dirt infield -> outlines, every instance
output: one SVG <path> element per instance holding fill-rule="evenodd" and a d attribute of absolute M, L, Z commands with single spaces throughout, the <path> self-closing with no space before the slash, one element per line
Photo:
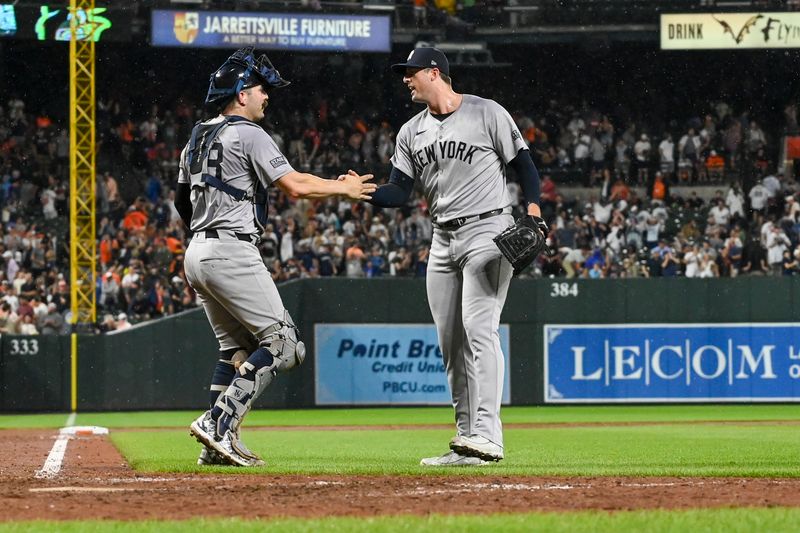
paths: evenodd
<path fill-rule="evenodd" d="M 147 519 L 186 519 L 200 516 L 239 517 L 320 517 L 350 515 L 425 514 L 436 513 L 459 514 L 542 511 L 611 510 L 745 506 L 800 506 L 800 479 L 557 477 L 538 477 L 487 475 L 441 476 L 229 475 L 212 474 L 144 475 L 133 472 L 106 437 L 76 437 L 69 442 L 61 471 L 50 479 L 36 479 L 33 474 L 42 467 L 55 441 L 53 430 L 5 430 L 0 433 L 4 446 L 0 447 L 0 520 Z M 219 505 L 221 491 L 248 497 L 228 498 L 224 507 Z"/>

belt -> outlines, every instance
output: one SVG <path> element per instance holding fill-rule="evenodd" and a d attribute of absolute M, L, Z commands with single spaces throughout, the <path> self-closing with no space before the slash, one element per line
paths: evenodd
<path fill-rule="evenodd" d="M 256 244 L 259 240 L 257 236 L 253 235 L 233 232 L 228 232 L 233 234 L 238 240 L 248 242 L 252 244 Z M 219 232 L 215 229 L 204 230 L 205 238 L 210 239 L 219 239 Z"/>
<path fill-rule="evenodd" d="M 500 208 L 477 215 L 468 217 L 460 217 L 446 222 L 433 224 L 436 228 L 449 231 L 455 230 L 467 224 L 499 215 L 504 213 L 506 209 Z"/>

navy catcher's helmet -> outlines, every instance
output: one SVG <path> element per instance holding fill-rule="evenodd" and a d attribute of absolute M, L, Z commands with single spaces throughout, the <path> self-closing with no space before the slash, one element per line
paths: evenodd
<path fill-rule="evenodd" d="M 209 104 L 221 104 L 226 100 L 236 95 L 241 90 L 259 85 L 263 85 L 268 88 L 276 88 L 288 86 L 290 82 L 281 78 L 279 72 L 271 63 L 264 53 L 256 59 L 253 47 L 246 47 L 238 50 L 227 59 L 210 77 L 210 82 L 205 102 Z"/>

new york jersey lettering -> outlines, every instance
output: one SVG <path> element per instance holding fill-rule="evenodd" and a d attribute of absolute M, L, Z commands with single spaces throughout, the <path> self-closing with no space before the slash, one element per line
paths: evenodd
<path fill-rule="evenodd" d="M 478 148 L 461 141 L 450 140 L 450 141 L 435 142 L 421 149 L 414 152 L 413 157 L 414 162 L 417 172 L 421 172 L 426 166 L 433 162 L 442 161 L 446 159 L 457 159 L 467 164 L 471 165 L 473 161 L 473 157 Z"/>

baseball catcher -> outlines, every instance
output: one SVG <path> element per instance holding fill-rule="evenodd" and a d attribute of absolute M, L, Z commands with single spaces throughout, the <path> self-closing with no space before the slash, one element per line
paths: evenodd
<path fill-rule="evenodd" d="M 196 293 L 219 344 L 219 357 L 215 365 L 209 390 L 209 408 L 190 425 L 190 433 L 204 445 L 197 464 L 228 464 L 238 466 L 261 466 L 265 461 L 243 444 L 240 434 L 241 424 L 256 400 L 279 374 L 301 364 L 305 357 L 305 347 L 258 250 L 259 236 L 268 219 L 268 186 L 275 186 L 292 198 L 346 197 L 352 200 L 368 199 L 377 186 L 366 182 L 373 176 L 349 174 L 341 180 L 330 180 L 294 170 L 269 134 L 259 125 L 275 90 L 289 85 L 265 55 L 257 56 L 251 46 L 235 51 L 211 76 L 205 102 L 219 115 L 195 124 L 190 139 L 182 153 L 174 206 L 193 235 L 186 251 L 184 266 L 187 280 Z"/>
<path fill-rule="evenodd" d="M 546 236 L 549 228 L 543 219 L 535 216 L 525 215 L 518 220 L 493 239 L 503 255 L 514 267 L 514 275 L 518 274 L 531 264 L 546 247 Z"/>

